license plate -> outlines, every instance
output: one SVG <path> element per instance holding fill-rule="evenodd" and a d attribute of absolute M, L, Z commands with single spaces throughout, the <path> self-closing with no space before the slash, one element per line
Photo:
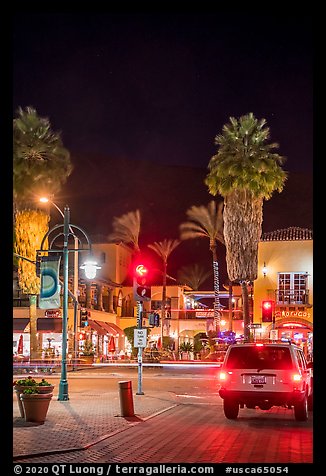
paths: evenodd
<path fill-rule="evenodd" d="M 251 376 L 251 384 L 266 384 L 266 377 L 264 376 Z"/>

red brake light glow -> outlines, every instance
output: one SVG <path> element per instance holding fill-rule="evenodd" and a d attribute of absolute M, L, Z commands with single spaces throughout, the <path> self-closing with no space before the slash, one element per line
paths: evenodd
<path fill-rule="evenodd" d="M 302 380 L 302 376 L 299 374 L 293 374 L 292 379 L 294 380 L 292 381 L 298 382 Z"/>
<path fill-rule="evenodd" d="M 264 344 L 260 343 L 259 343 L 254 344 L 258 347 L 263 347 Z"/>
<path fill-rule="evenodd" d="M 227 378 L 227 373 L 222 371 L 219 373 L 219 378 L 221 381 L 225 381 Z"/>

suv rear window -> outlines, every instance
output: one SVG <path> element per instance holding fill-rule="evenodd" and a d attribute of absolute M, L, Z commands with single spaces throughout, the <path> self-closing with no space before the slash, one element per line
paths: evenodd
<path fill-rule="evenodd" d="M 292 362 L 289 348 L 268 346 L 239 347 L 231 348 L 226 364 L 228 369 L 273 369 L 284 370 L 292 368 Z"/>

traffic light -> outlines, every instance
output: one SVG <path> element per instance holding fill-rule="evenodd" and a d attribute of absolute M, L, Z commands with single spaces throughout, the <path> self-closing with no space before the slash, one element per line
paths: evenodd
<path fill-rule="evenodd" d="M 150 313 L 149 315 L 148 322 L 149 326 L 154 327 L 159 327 L 160 325 L 160 318 L 158 313 Z"/>
<path fill-rule="evenodd" d="M 270 300 L 264 300 L 266 301 L 262 301 L 262 322 L 272 322 L 273 320 L 273 309 L 274 301 Z"/>
<path fill-rule="evenodd" d="M 160 317 L 158 313 L 154 313 L 154 325 L 155 327 L 159 327 L 160 325 Z"/>
<path fill-rule="evenodd" d="M 150 313 L 148 317 L 148 322 L 149 326 L 153 327 L 155 326 L 154 317 L 154 313 Z"/>
<path fill-rule="evenodd" d="M 83 308 L 81 308 L 80 311 L 80 327 L 84 327 L 88 325 L 88 320 L 90 313 L 88 313 L 87 309 Z"/>
<path fill-rule="evenodd" d="M 145 265 L 140 264 L 135 267 L 133 282 L 133 293 L 135 301 L 151 301 L 151 288 L 148 284 L 148 270 Z"/>

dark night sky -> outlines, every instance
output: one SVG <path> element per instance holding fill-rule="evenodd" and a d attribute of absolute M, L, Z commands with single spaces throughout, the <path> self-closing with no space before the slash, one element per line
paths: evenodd
<path fill-rule="evenodd" d="M 54 130 L 61 131 L 64 145 L 70 150 L 75 169 L 57 202 L 64 199 L 73 205 L 73 215 L 81 226 L 92 226 L 90 232 L 110 232 L 113 217 L 142 206 L 147 225 L 143 229 L 148 242 L 176 235 L 181 211 L 176 212 L 177 220 L 167 227 L 165 218 L 157 221 L 165 224 L 164 232 L 155 234 L 149 224 L 156 221 L 150 211 L 151 206 L 164 214 L 164 202 L 166 215 L 181 202 L 183 219 L 188 205 L 206 203 L 213 198 L 199 181 L 200 192 L 195 193 L 193 177 L 207 174 L 208 161 L 216 151 L 214 139 L 231 116 L 238 117 L 252 111 L 257 118 L 265 118 L 271 131 L 271 140 L 280 144 L 279 153 L 287 157 L 285 167 L 294 177 L 312 175 L 313 146 L 312 133 L 312 56 L 312 19 L 307 13 L 278 16 L 268 13 L 212 13 L 157 13 L 147 14 L 133 13 L 71 14 L 55 13 L 41 14 L 15 13 L 13 33 L 13 112 L 20 106 L 33 106 L 41 116 L 48 117 Z M 153 188 L 153 181 L 157 184 L 171 172 L 171 167 L 179 173 L 180 179 L 189 173 L 189 187 L 182 183 L 179 189 L 188 190 L 188 201 L 175 196 L 175 207 L 166 199 L 173 191 Z M 131 180 L 129 200 L 126 180 L 121 164 L 139 175 L 139 181 Z M 152 190 L 152 199 L 145 197 L 149 212 L 134 189 Z M 270 219 L 266 228 L 274 229 L 284 224 Z M 283 221 L 288 226 L 304 226 L 311 217 L 301 223 Z M 115 173 L 113 165 L 119 161 L 119 173 Z M 145 176 L 151 163 L 154 171 Z M 277 217 L 278 213 L 270 211 L 270 217 Z M 94 206 L 87 209 L 90 199 Z M 102 212 L 97 207 L 103 202 Z"/>
<path fill-rule="evenodd" d="M 144 159 L 171 164 L 181 164 L 205 167 L 215 150 L 214 138 L 228 118 L 252 112 L 259 118 L 265 117 L 271 129 L 272 139 L 280 143 L 280 152 L 288 158 L 286 167 L 291 170 L 311 170 L 312 156 L 312 22 L 308 15 L 279 17 L 266 15 L 216 14 L 55 14 L 17 14 L 14 18 L 14 107 L 33 105 L 41 115 L 48 116 L 55 130 L 61 130 L 66 147 L 73 153 L 125 156 L 133 160 Z"/>

